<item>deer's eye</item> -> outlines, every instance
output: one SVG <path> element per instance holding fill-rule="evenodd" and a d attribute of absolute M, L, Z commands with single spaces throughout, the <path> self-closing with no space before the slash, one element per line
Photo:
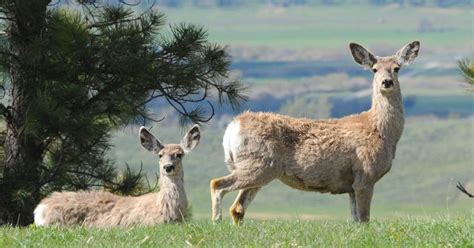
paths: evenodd
<path fill-rule="evenodd" d="M 178 153 L 180 154 L 176 154 L 176 158 L 181 159 L 183 155 L 182 153 Z"/>
<path fill-rule="evenodd" d="M 372 70 L 375 74 L 377 71 L 377 69 L 373 68 Z"/>
<path fill-rule="evenodd" d="M 400 69 L 399 67 L 396 67 L 392 70 L 394 70 L 394 72 L 398 73 Z"/>
<path fill-rule="evenodd" d="M 158 157 L 161 158 L 162 158 L 163 155 L 162 154 L 158 154 Z"/>

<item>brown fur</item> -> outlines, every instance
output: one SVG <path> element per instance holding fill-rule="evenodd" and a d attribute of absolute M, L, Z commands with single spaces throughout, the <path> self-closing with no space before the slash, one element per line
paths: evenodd
<path fill-rule="evenodd" d="M 163 145 L 142 127 L 140 131 L 140 137 L 144 147 L 160 155 L 160 176 L 159 183 L 160 191 L 156 193 L 151 193 L 136 197 L 124 196 L 118 196 L 111 193 L 95 191 L 87 192 L 56 192 L 42 200 L 35 211 L 35 221 L 37 225 L 49 226 L 54 225 L 81 225 L 89 227 L 107 227 L 140 225 L 147 226 L 172 222 L 182 222 L 188 205 L 184 187 L 182 161 L 182 157 L 185 152 L 193 149 L 199 141 L 199 129 L 196 125 L 187 134 L 180 145 L 176 144 Z M 167 171 L 165 166 L 173 166 L 173 171 Z"/>
<path fill-rule="evenodd" d="M 419 44 L 411 43 L 394 56 L 377 58 L 361 47 L 351 47 L 356 61 L 364 66 L 378 69 L 374 76 L 372 106 L 368 111 L 339 119 L 321 120 L 302 119 L 270 113 L 258 113 L 246 112 L 236 117 L 226 131 L 223 142 L 226 153 L 226 161 L 231 172 L 228 176 L 211 180 L 211 195 L 213 202 L 213 220 L 221 220 L 221 198 L 228 192 L 236 190 L 240 192 L 230 210 L 231 215 L 236 223 L 243 219 L 245 210 L 259 189 L 276 178 L 290 186 L 299 190 L 338 194 L 349 193 L 351 202 L 351 213 L 355 221 L 369 221 L 370 207 L 374 184 L 390 170 L 395 153 L 397 143 L 402 133 L 404 123 L 402 99 L 397 74 L 393 69 L 414 59 L 413 52 L 418 52 Z M 388 80 L 393 80 L 393 86 L 386 88 L 382 82 Z M 409 60 L 403 60 L 409 55 Z"/>

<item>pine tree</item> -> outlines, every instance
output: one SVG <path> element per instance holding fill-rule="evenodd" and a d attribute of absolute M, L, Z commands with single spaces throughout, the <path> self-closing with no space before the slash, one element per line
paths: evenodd
<path fill-rule="evenodd" d="M 122 182 L 117 181 L 114 161 L 106 156 L 110 148 L 110 133 L 115 129 L 134 122 L 149 122 L 157 119 L 146 105 L 157 98 L 165 99 L 185 119 L 198 123 L 209 121 L 213 114 L 213 106 L 208 100 L 211 93 L 216 93 L 220 103 L 229 103 L 236 108 L 244 98 L 241 94 L 242 88 L 238 81 L 226 81 L 229 71 L 229 57 L 223 47 L 207 42 L 207 32 L 201 27 L 189 24 L 173 25 L 168 35 L 164 30 L 165 17 L 151 8 L 137 15 L 124 4 L 108 6 L 93 0 L 77 0 L 81 11 L 65 10 L 50 0 L 0 0 L 0 11 L 5 31 L 0 49 L 0 67 L 5 83 L 2 87 L 7 94 L 8 104 L 0 106 L 6 125 L 6 131 L 4 139 L 5 157 L 0 169 L 0 223 L 27 225 L 32 222 L 32 211 L 42 196 L 54 190 L 79 190 L 97 186 L 104 186 L 114 190 L 128 190 L 139 181 L 139 175 L 129 172 Z M 205 106 L 211 111 L 202 111 Z"/>

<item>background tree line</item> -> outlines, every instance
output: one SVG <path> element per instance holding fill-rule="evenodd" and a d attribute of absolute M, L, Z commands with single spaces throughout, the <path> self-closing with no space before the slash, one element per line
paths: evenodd
<path fill-rule="evenodd" d="M 445 8 L 449 7 L 464 6 L 473 4 L 471 0 L 258 0 L 257 4 L 263 4 L 283 7 L 311 5 L 333 5 L 356 4 L 368 4 L 376 6 L 381 6 L 394 4 L 401 6 L 413 6 L 417 7 L 430 6 Z M 156 4 L 168 7 L 181 7 L 185 5 L 190 5 L 200 7 L 222 7 L 226 8 L 231 7 L 241 7 L 255 4 L 255 1 L 243 0 L 156 0 Z M 112 2 L 118 2 L 118 0 L 109 0 Z M 149 2 L 154 2 L 153 0 L 149 0 Z"/>

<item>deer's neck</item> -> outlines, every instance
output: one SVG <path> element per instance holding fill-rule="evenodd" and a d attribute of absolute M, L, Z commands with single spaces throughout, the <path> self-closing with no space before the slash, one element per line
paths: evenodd
<path fill-rule="evenodd" d="M 170 221 L 181 221 L 185 215 L 188 205 L 187 199 L 184 187 L 184 180 L 182 175 L 177 177 L 160 177 L 159 184 L 160 190 L 158 194 L 158 202 L 162 207 L 162 214 L 167 216 Z"/>
<path fill-rule="evenodd" d="M 377 131 L 379 132 L 385 143 L 387 143 L 391 146 L 395 147 L 402 133 L 404 125 L 404 112 L 401 91 L 398 89 L 394 89 L 396 92 L 382 93 L 375 89 L 372 98 L 372 104 L 371 108 L 369 112 L 372 120 Z"/>

